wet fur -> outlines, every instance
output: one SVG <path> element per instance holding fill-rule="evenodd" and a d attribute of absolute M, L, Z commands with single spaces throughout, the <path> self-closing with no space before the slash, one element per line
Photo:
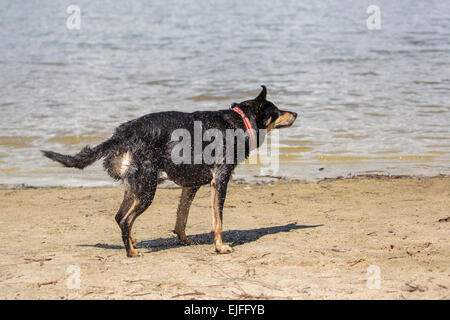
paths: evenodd
<path fill-rule="evenodd" d="M 179 142 L 171 141 L 172 131 L 181 128 L 188 130 L 194 138 L 194 121 L 201 121 L 203 131 L 214 128 L 221 130 L 225 135 L 225 129 L 241 129 L 245 131 L 245 126 L 241 116 L 231 109 L 215 111 L 207 111 L 188 113 L 171 111 L 148 114 L 120 125 L 111 138 L 92 148 L 87 146 L 74 156 L 60 154 L 52 151 L 42 151 L 43 155 L 68 167 L 82 169 L 104 157 L 103 165 L 108 174 L 114 179 L 123 181 L 126 188 L 123 201 L 116 215 L 116 220 L 122 232 L 122 236 L 128 256 L 137 256 L 136 242 L 131 235 L 131 229 L 135 219 L 152 203 L 158 181 L 158 173 L 165 172 L 169 179 L 182 186 L 184 191 L 180 203 L 175 231 L 181 241 L 186 242 L 185 228 L 190 204 L 200 186 L 210 184 L 213 190 L 213 230 L 216 252 L 225 253 L 232 251 L 230 247 L 222 244 L 222 213 L 228 182 L 237 163 L 236 144 L 238 139 L 235 139 L 234 164 L 174 164 L 171 159 L 172 148 Z M 257 98 L 232 105 L 240 108 L 249 119 L 254 130 L 265 129 L 269 130 L 292 125 L 297 115 L 292 112 L 279 110 L 274 104 L 266 100 L 266 89 L 263 85 L 263 89 Z M 245 158 L 249 155 L 249 137 L 246 137 Z M 263 143 L 263 139 L 257 141 L 257 148 Z M 203 142 L 203 148 L 211 142 Z M 192 147 L 191 160 L 195 152 Z"/>

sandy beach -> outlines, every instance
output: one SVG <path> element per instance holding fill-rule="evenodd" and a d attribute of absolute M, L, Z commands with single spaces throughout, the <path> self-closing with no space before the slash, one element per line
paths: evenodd
<path fill-rule="evenodd" d="M 366 178 L 328 180 L 317 183 L 281 182 L 266 185 L 230 184 L 224 212 L 224 240 L 232 245 L 234 252 L 224 255 L 216 254 L 212 246 L 210 195 L 209 187 L 201 188 L 192 206 L 186 233 L 197 244 L 189 246 L 179 246 L 172 232 L 180 189 L 158 189 L 153 205 L 136 222 L 134 232 L 144 256 L 136 258 L 127 258 L 114 217 L 122 198 L 122 188 L 47 188 L 15 190 L 0 190 L 0 298 L 5 299 L 335 299 L 448 299 L 450 291 L 450 248 L 449 241 L 450 177 L 422 178 Z M 70 288 L 74 267 L 80 271 L 79 289 Z"/>

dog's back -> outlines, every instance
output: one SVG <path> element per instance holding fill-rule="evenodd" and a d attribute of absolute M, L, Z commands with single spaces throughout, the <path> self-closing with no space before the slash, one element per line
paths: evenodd
<path fill-rule="evenodd" d="M 195 122 L 201 123 L 201 140 L 204 130 L 214 128 L 220 130 L 224 130 L 233 126 L 226 120 L 229 115 L 229 110 L 207 111 L 189 113 L 172 111 L 147 114 L 141 117 L 124 123 L 116 129 L 112 137 L 93 148 L 87 146 L 74 156 L 61 154 L 51 151 L 42 151 L 45 156 L 66 166 L 81 169 L 104 157 L 103 165 L 108 174 L 115 180 L 122 180 L 142 167 L 151 167 L 155 170 L 161 170 L 171 172 L 176 176 L 177 171 L 191 170 L 198 166 L 188 169 L 185 164 L 175 165 L 171 159 L 172 148 L 179 142 L 172 139 L 172 135 L 176 129 L 186 130 L 190 137 L 195 137 Z"/>

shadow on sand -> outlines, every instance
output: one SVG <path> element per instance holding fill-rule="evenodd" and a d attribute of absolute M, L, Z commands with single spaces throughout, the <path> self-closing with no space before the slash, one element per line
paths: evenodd
<path fill-rule="evenodd" d="M 229 243 L 232 247 L 237 246 L 255 241 L 264 236 L 272 234 L 276 234 L 282 232 L 289 232 L 293 230 L 312 228 L 323 226 L 324 225 L 298 225 L 294 223 L 284 225 L 268 227 L 256 229 L 240 230 L 229 230 L 222 233 L 224 243 Z M 137 248 L 148 248 L 150 252 L 155 252 L 183 246 L 178 240 L 176 236 L 168 238 L 158 238 L 158 239 L 142 241 L 138 243 Z M 202 233 L 204 234 L 199 234 L 188 236 L 188 239 L 192 240 L 195 244 L 193 245 L 213 244 L 213 237 L 212 233 Z M 86 244 L 78 245 L 84 247 L 93 247 L 107 249 L 124 249 L 124 246 L 117 245 L 101 244 L 94 244 L 96 245 Z"/>

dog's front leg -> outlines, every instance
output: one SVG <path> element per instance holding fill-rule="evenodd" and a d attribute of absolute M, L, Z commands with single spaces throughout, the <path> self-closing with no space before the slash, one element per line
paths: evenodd
<path fill-rule="evenodd" d="M 212 200 L 212 230 L 214 234 L 214 240 L 215 250 L 221 254 L 233 252 L 232 248 L 228 245 L 224 245 L 222 241 L 223 215 L 223 208 L 226 196 L 227 186 L 232 172 L 232 168 L 225 167 L 213 173 L 213 178 L 211 182 Z"/>

